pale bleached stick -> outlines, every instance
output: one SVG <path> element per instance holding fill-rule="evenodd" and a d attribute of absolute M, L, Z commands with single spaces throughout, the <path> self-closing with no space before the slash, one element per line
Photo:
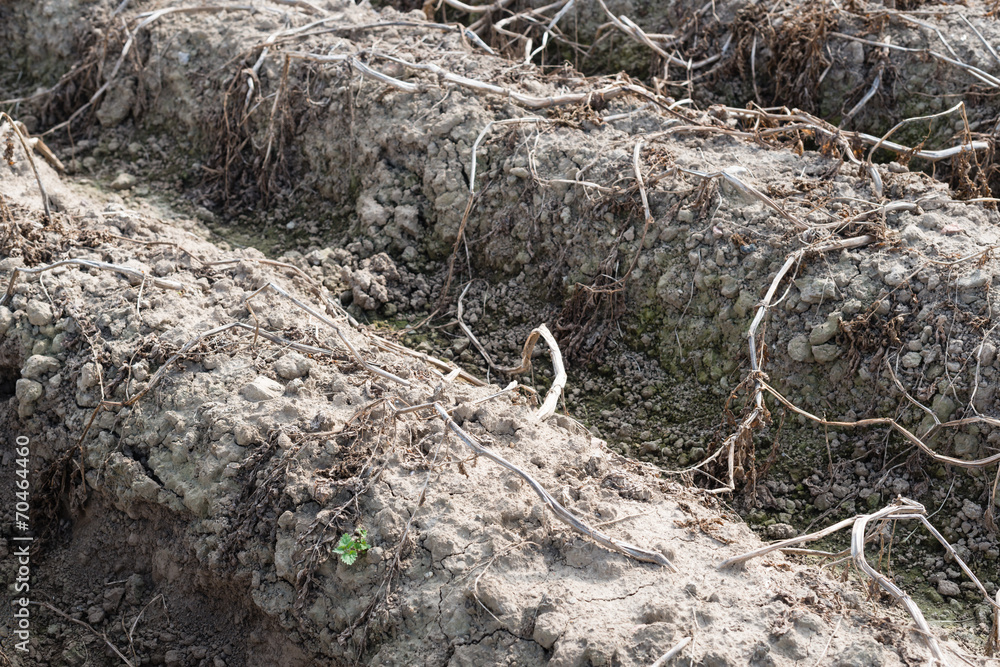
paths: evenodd
<path fill-rule="evenodd" d="M 542 404 L 533 418 L 537 421 L 542 421 L 553 415 L 566 384 L 567 375 L 560 349 L 552 334 L 544 323 L 531 331 L 523 347 L 521 364 L 516 367 L 501 367 L 496 365 L 471 331 L 464 322 L 462 316 L 462 298 L 470 286 L 466 285 L 459 300 L 457 311 L 457 319 L 460 327 L 470 340 L 477 348 L 492 369 L 505 374 L 514 375 L 526 372 L 530 368 L 533 349 L 539 337 L 543 338 L 549 347 L 553 365 L 554 380 Z"/>
<path fill-rule="evenodd" d="M 600 5 L 614 26 L 637 41 L 647 46 L 665 60 L 673 64 L 684 68 L 690 72 L 718 61 L 722 56 L 723 52 L 696 62 L 686 61 L 669 53 L 653 40 L 636 24 L 625 15 L 616 16 L 612 13 L 603 0 L 598 0 Z M 726 46 L 730 43 L 727 39 Z"/>
<path fill-rule="evenodd" d="M 678 572 L 677 568 L 660 552 L 647 550 L 609 536 L 589 526 L 564 507 L 530 475 L 504 458 L 479 444 L 477 440 L 463 430 L 450 416 L 440 403 L 434 403 L 433 408 L 451 431 L 468 447 L 477 454 L 485 457 L 518 475 L 534 490 L 557 519 L 609 549 L 619 552 L 638 560 L 657 564 L 668 568 L 673 572 Z"/>
<path fill-rule="evenodd" d="M 51 221 L 51 214 L 48 196 L 40 177 L 33 159 L 32 152 L 27 145 L 26 140 L 19 128 L 17 123 L 6 112 L 0 112 L 0 119 L 5 119 L 10 126 L 13 133 L 17 136 L 34 175 L 39 189 L 42 196 L 42 201 L 46 219 L 47 221 Z"/>
<path fill-rule="evenodd" d="M 650 667 L 665 667 L 672 659 L 678 655 L 693 641 L 693 637 L 686 637 L 679 642 L 667 652 L 655 661 Z"/>
<path fill-rule="evenodd" d="M 980 69 L 958 60 L 943 55 L 925 48 L 911 48 L 885 42 L 879 42 L 837 32 L 830 32 L 829 35 L 835 37 L 883 48 L 904 52 L 927 54 L 934 58 L 964 69 L 977 78 L 993 88 L 1000 87 L 1000 79 Z"/>
<path fill-rule="evenodd" d="M 465 3 L 460 0 L 443 0 L 444 4 L 469 14 L 475 14 L 488 13 L 496 10 L 501 9 L 514 0 L 498 0 L 492 3 L 481 5 L 470 5 Z"/>
<path fill-rule="evenodd" d="M 773 210 L 786 220 L 795 226 L 798 231 L 809 229 L 809 225 L 799 220 L 790 214 L 772 199 L 752 186 L 739 179 L 733 172 L 735 167 L 713 172 L 707 172 L 681 167 L 674 167 L 666 173 L 673 171 L 698 177 L 706 181 L 716 179 L 724 180 L 740 191 L 761 201 L 764 205 Z"/>
<path fill-rule="evenodd" d="M 1000 591 L 997 591 L 994 607 L 993 625 L 990 639 L 994 655 L 997 651 L 1000 651 Z"/>
<path fill-rule="evenodd" d="M 968 469 L 982 468 L 1000 462 L 1000 453 L 980 459 L 968 460 L 955 458 L 937 453 L 922 440 L 894 419 L 887 417 L 879 417 L 863 419 L 853 422 L 849 422 L 829 420 L 819 417 L 797 406 L 764 381 L 759 379 L 759 387 L 770 394 L 789 410 L 821 425 L 848 428 L 854 428 L 870 426 L 889 426 L 908 441 L 934 460 L 951 465 Z M 991 418 L 979 416 L 942 423 L 937 426 L 944 428 L 980 422 L 991 423 Z"/>
<path fill-rule="evenodd" d="M 393 341 L 388 340 L 368 332 L 363 332 L 372 342 L 377 347 L 386 351 L 390 351 L 418 359 L 431 366 L 452 373 L 457 373 L 456 377 L 471 385 L 478 386 L 484 386 L 488 384 L 454 364 L 435 357 L 409 348 Z"/>
<path fill-rule="evenodd" d="M 755 384 L 752 390 L 754 406 L 737 426 L 736 431 L 726 438 L 720 447 L 720 451 L 726 451 L 728 455 L 727 469 L 728 479 L 726 486 L 709 490 L 708 493 L 714 494 L 732 492 L 735 488 L 735 452 L 737 444 L 750 444 L 754 430 L 759 426 L 764 424 L 769 414 L 764 404 L 763 391 L 767 386 L 765 382 L 762 367 L 763 358 L 759 360 L 757 355 L 756 334 L 758 328 L 772 305 L 776 292 L 790 269 L 804 258 L 806 254 L 827 252 L 833 250 L 861 247 L 876 240 L 874 236 L 866 235 L 806 247 L 790 254 L 773 279 L 764 297 L 758 305 L 753 319 L 747 333 L 751 370 L 747 379 Z"/>
<path fill-rule="evenodd" d="M 554 414 L 560 397 L 564 389 L 567 379 L 567 374 L 564 367 L 562 355 L 557 343 L 544 323 L 536 329 L 549 346 L 555 376 L 552 384 L 535 416 L 535 421 L 543 421 Z"/>
<path fill-rule="evenodd" d="M 470 194 L 475 194 L 475 180 L 477 168 L 477 151 L 483 140 L 494 126 L 527 123 L 536 123 L 551 122 L 547 119 L 536 117 L 526 117 L 491 121 L 484 127 L 475 140 L 471 150 L 471 162 L 469 182 L 469 188 Z"/>
<path fill-rule="evenodd" d="M 818 540 L 853 524 L 856 518 L 852 517 L 839 522 L 819 531 L 773 543 L 747 553 L 727 559 L 718 565 L 719 569 L 724 569 L 745 563 L 747 561 L 775 551 L 783 550 L 793 546 Z"/>
<path fill-rule="evenodd" d="M 921 638 L 935 659 L 946 665 L 948 664 L 941 649 L 920 609 L 908 595 L 889 579 L 869 565 L 865 557 L 864 551 L 866 527 L 868 522 L 893 515 L 900 516 L 911 514 L 923 514 L 927 511 L 920 503 L 904 498 L 899 498 L 891 505 L 870 515 L 861 515 L 856 518 L 852 531 L 851 546 L 852 556 L 856 566 L 907 609 L 919 629 Z"/>
<path fill-rule="evenodd" d="M 33 268 L 15 267 L 12 271 L 5 294 L 0 299 L 0 306 L 5 305 L 12 297 L 16 279 L 21 274 L 38 274 L 62 266 L 75 265 L 102 270 L 107 270 L 133 277 L 164 289 L 183 291 L 185 286 L 180 282 L 151 277 L 143 271 L 130 267 L 93 260 L 77 259 L 66 259 L 57 261 L 47 265 Z"/>
<path fill-rule="evenodd" d="M 887 519 L 925 518 L 926 510 L 922 504 L 906 498 L 898 497 L 893 503 L 870 515 L 860 515 L 839 522 L 820 531 L 780 542 L 745 554 L 728 559 L 719 565 L 720 569 L 743 563 L 748 560 L 789 546 L 822 538 L 847 526 L 852 524 L 851 551 L 852 558 L 858 568 L 906 608 L 919 629 L 921 638 L 936 660 L 948 664 L 941 650 L 920 610 L 908 595 L 886 577 L 869 565 L 864 554 L 864 549 L 868 523 L 874 520 Z"/>
<path fill-rule="evenodd" d="M 870 165 L 874 154 L 876 150 L 885 144 L 889 137 L 907 124 L 923 120 L 929 120 L 951 114 L 957 111 L 964 110 L 965 106 L 962 100 L 952 107 L 944 111 L 929 115 L 903 119 L 887 131 L 882 137 L 878 139 L 870 150 L 866 163 Z"/>

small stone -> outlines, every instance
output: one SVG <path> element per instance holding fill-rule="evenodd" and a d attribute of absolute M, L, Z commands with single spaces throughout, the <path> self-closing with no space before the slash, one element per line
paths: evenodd
<path fill-rule="evenodd" d="M 789 355 L 795 362 L 810 362 L 814 361 L 812 350 L 809 340 L 803 333 L 795 336 L 789 341 L 787 349 Z"/>
<path fill-rule="evenodd" d="M 723 275 L 721 281 L 720 293 L 725 297 L 730 299 L 736 296 L 740 291 L 740 286 L 736 279 L 732 276 L 728 275 Z"/>
<path fill-rule="evenodd" d="M 120 172 L 111 184 L 111 188 L 114 190 L 121 191 L 131 189 L 137 184 L 138 180 L 136 177 L 126 172 Z"/>
<path fill-rule="evenodd" d="M 274 365 L 274 369 L 277 374 L 284 379 L 291 380 L 302 377 L 308 374 L 313 362 L 301 354 L 294 352 L 290 352 L 281 357 Z"/>
<path fill-rule="evenodd" d="M 795 281 L 796 286 L 800 289 L 800 300 L 805 303 L 810 304 L 816 304 L 837 299 L 837 292 L 835 280 L 828 278 L 816 278 L 806 277 Z"/>
<path fill-rule="evenodd" d="M 60 362 L 56 359 L 52 357 L 41 355 L 34 355 L 29 357 L 21 371 L 21 377 L 34 380 L 38 380 L 56 370 L 60 367 Z"/>
<path fill-rule="evenodd" d="M 961 591 L 959 585 L 956 583 L 947 579 L 942 579 L 938 584 L 937 589 L 938 593 L 946 597 L 956 597 L 960 595 Z"/>
<path fill-rule="evenodd" d="M 103 621 L 105 617 L 105 612 L 102 608 L 98 607 L 91 607 L 88 611 L 88 622 L 92 625 L 96 625 Z"/>
<path fill-rule="evenodd" d="M 996 358 L 996 348 L 991 342 L 984 342 L 979 350 L 976 351 L 979 353 L 979 360 L 982 366 L 992 366 Z M 0 326 L 0 333 L 2 333 L 3 328 L 1 323 Z M 0 318 L 2 318 L 2 313 L 0 313 Z"/>
<path fill-rule="evenodd" d="M 279 383 L 271 379 L 264 376 L 259 376 L 252 382 L 244 386 L 241 390 L 241 394 L 247 399 L 251 401 L 264 401 L 273 399 L 281 396 L 284 392 L 284 387 Z"/>
<path fill-rule="evenodd" d="M 949 397 L 943 394 L 937 394 L 932 401 L 931 409 L 940 421 L 944 422 L 949 420 L 956 407 L 955 402 Z"/>
<path fill-rule="evenodd" d="M 964 499 L 963 504 L 962 512 L 969 520 L 978 521 L 983 515 L 983 507 L 968 499 Z"/>
<path fill-rule="evenodd" d="M 43 395 L 44 391 L 43 387 L 38 381 L 22 378 L 17 380 L 15 387 L 15 394 L 21 404 L 30 404 L 36 402 Z"/>
<path fill-rule="evenodd" d="M 125 601 L 130 604 L 139 604 L 146 589 L 146 583 L 141 574 L 134 574 L 129 576 L 125 583 Z"/>
<path fill-rule="evenodd" d="M 118 607 L 125 593 L 124 587 L 116 587 L 104 591 L 104 596 L 103 609 L 107 612 L 114 612 Z"/>
<path fill-rule="evenodd" d="M 903 367 L 911 369 L 920 366 L 923 361 L 923 357 L 919 352 L 911 351 L 904 355 L 901 360 Z"/>
<path fill-rule="evenodd" d="M 911 246 L 917 245 L 924 240 L 925 235 L 916 225 L 910 224 L 902 230 L 901 235 L 902 240 L 907 244 Z"/>
<path fill-rule="evenodd" d="M 959 433 L 954 436 L 953 442 L 955 454 L 960 457 L 965 457 L 970 455 L 976 450 L 977 444 L 977 439 L 969 433 Z"/>
<path fill-rule="evenodd" d="M 835 504 L 835 499 L 832 493 L 825 493 L 816 497 L 814 504 L 816 508 L 821 511 L 827 510 Z"/>
<path fill-rule="evenodd" d="M 821 345 L 826 343 L 830 340 L 835 337 L 839 330 L 839 323 L 838 319 L 831 318 L 825 322 L 813 328 L 809 336 L 809 343 L 812 345 Z"/>
<path fill-rule="evenodd" d="M 176 266 L 174 262 L 166 259 L 161 259 L 154 264 L 153 269 L 154 276 L 163 277 L 174 273 L 176 270 Z"/>
<path fill-rule="evenodd" d="M 551 649 L 558 638 L 563 634 L 568 620 L 565 615 L 555 612 L 549 612 L 539 616 L 536 620 L 532 639 L 542 647 L 547 650 Z"/>
<path fill-rule="evenodd" d="M 27 303 L 25 310 L 30 324 L 38 326 L 44 326 L 52 323 L 54 319 L 52 308 L 49 303 L 37 300 L 32 300 Z"/>
<path fill-rule="evenodd" d="M 840 356 L 840 347 L 834 344 L 825 344 L 821 345 L 812 345 L 812 353 L 816 360 L 821 363 L 825 363 L 832 362 Z"/>
<path fill-rule="evenodd" d="M 5 335 L 13 321 L 13 315 L 10 310 L 5 307 L 0 306 L 0 336 Z"/>
<path fill-rule="evenodd" d="M 239 446 L 246 446 L 254 442 L 258 437 L 258 433 L 255 427 L 249 424 L 243 423 L 238 423 L 234 429 L 234 434 L 236 442 Z"/>
<path fill-rule="evenodd" d="M 77 382 L 77 386 L 80 391 L 84 391 L 96 385 L 99 381 L 100 376 L 96 364 L 93 362 L 87 362 L 81 369 Z"/>
<path fill-rule="evenodd" d="M 988 281 L 988 275 L 980 269 L 977 269 L 968 275 L 962 277 L 957 280 L 957 286 L 960 291 L 979 289 L 985 287 Z"/>
<path fill-rule="evenodd" d="M 768 537 L 775 540 L 782 540 L 789 539 L 798 535 L 798 533 L 794 527 L 786 523 L 777 523 L 769 526 L 768 525 L 767 532 Z"/>

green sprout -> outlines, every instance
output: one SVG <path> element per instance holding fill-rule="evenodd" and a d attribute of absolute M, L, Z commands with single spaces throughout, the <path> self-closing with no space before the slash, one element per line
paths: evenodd
<path fill-rule="evenodd" d="M 353 564 L 359 556 L 367 552 L 371 548 L 367 541 L 367 531 L 364 529 L 357 529 L 354 534 L 344 533 L 341 537 L 333 553 L 339 555 L 342 562 L 347 565 Z"/>

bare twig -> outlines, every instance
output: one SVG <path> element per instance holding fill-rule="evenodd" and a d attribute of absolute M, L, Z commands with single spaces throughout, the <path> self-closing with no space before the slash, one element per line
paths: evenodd
<path fill-rule="evenodd" d="M 719 493 L 730 492 L 735 489 L 735 458 L 737 446 L 749 446 L 752 442 L 752 434 L 755 429 L 767 423 L 770 415 L 764 403 L 763 391 L 767 388 L 762 368 L 763 356 L 759 356 L 756 338 L 757 330 L 773 303 L 777 290 L 792 267 L 798 264 L 807 254 L 827 252 L 833 250 L 861 247 L 874 241 L 875 237 L 867 235 L 805 247 L 789 255 L 773 279 L 764 297 L 758 306 L 747 334 L 751 371 L 745 382 L 753 383 L 752 396 L 753 406 L 739 423 L 734 433 L 726 438 L 713 458 L 721 451 L 727 452 L 728 458 L 727 470 L 728 474 L 726 486 L 713 489 L 708 493 Z"/>
<path fill-rule="evenodd" d="M 974 582 L 989 604 L 993 605 L 995 610 L 1000 608 L 1000 599 L 995 603 L 989 596 L 982 585 L 953 548 L 927 520 L 925 507 L 918 502 L 898 496 L 895 501 L 879 511 L 868 515 L 864 514 L 844 520 L 817 532 L 782 541 L 748 553 L 728 559 L 719 565 L 720 569 L 739 565 L 753 558 L 794 545 L 819 539 L 852 524 L 851 555 L 856 566 L 879 586 L 906 608 L 917 626 L 921 639 L 936 660 L 943 664 L 948 664 L 921 611 L 909 596 L 887 577 L 870 566 L 865 558 L 864 547 L 868 540 L 867 527 L 870 522 L 888 519 L 917 519 L 927 528 L 957 562 L 962 570 Z"/>
<path fill-rule="evenodd" d="M 28 160 L 40 191 L 45 215 L 47 221 L 51 221 L 51 214 L 48 196 L 40 177 L 33 159 L 32 153 L 27 144 L 24 136 L 19 128 L 17 123 L 6 112 L 0 112 L 0 120 L 5 119 L 10 126 L 12 131 L 16 134 Z"/>
<path fill-rule="evenodd" d="M 467 433 L 451 418 L 446 410 L 438 403 L 434 403 L 433 408 L 451 431 L 468 447 L 474 452 L 491 460 L 521 477 L 543 501 L 557 519 L 609 549 L 622 553 L 638 560 L 657 564 L 666 567 L 675 573 L 679 570 L 660 552 L 647 550 L 611 537 L 590 527 L 570 512 L 551 496 L 533 477 L 505 459 L 479 444 L 472 436 Z"/>
<path fill-rule="evenodd" d="M 537 421 L 542 421 L 553 415 L 567 380 L 567 375 L 565 370 L 561 353 L 557 343 L 545 324 L 542 324 L 535 330 L 544 338 L 549 347 L 553 365 L 554 380 L 542 404 L 534 416 Z"/>
<path fill-rule="evenodd" d="M 110 640 L 105 633 L 99 632 L 88 623 L 84 621 L 74 618 L 47 602 L 32 601 L 32 604 L 37 604 L 50 610 L 66 620 L 79 625 L 87 629 L 98 638 L 102 639 L 113 652 L 129 667 L 134 667 L 134 663 L 127 658 Z"/>
<path fill-rule="evenodd" d="M 679 642 L 663 655 L 654 662 L 652 663 L 651 667 L 665 667 L 672 659 L 680 654 L 687 646 L 693 642 L 693 637 L 686 637 Z"/>
<path fill-rule="evenodd" d="M 408 381 L 369 363 L 363 358 L 355 347 L 344 335 L 336 323 L 312 307 L 289 294 L 285 289 L 273 282 L 269 283 L 251 293 L 245 300 L 246 304 L 259 294 L 267 290 L 273 291 L 284 297 L 302 310 L 316 318 L 324 324 L 333 329 L 335 333 L 357 362 L 370 372 L 383 378 L 407 386 L 411 385 Z"/>
<path fill-rule="evenodd" d="M 60 266 L 75 265 L 96 269 L 113 271 L 153 285 L 164 289 L 180 291 L 184 291 L 184 285 L 178 282 L 159 278 L 150 277 L 143 271 L 122 265 L 112 264 L 95 260 L 75 259 L 67 259 L 54 262 L 50 264 L 33 268 L 16 267 L 12 269 L 5 294 L 0 299 L 0 305 L 4 305 L 12 298 L 14 288 L 17 278 L 20 274 L 39 274 Z"/>

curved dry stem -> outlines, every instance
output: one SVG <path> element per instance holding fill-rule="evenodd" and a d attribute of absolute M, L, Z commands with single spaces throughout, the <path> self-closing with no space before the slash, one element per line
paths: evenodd
<path fill-rule="evenodd" d="M 477 454 L 485 457 L 518 475 L 535 491 L 555 517 L 578 532 L 589 537 L 603 546 L 641 561 L 653 563 L 666 567 L 675 573 L 679 570 L 660 552 L 647 550 L 609 536 L 587 525 L 558 502 L 530 475 L 515 465 L 481 445 L 454 421 L 440 403 L 434 403 L 433 408 L 451 431 L 468 447 Z"/>
<path fill-rule="evenodd" d="M 866 527 L 869 521 L 892 516 L 899 517 L 920 515 L 926 512 L 923 506 L 915 501 L 899 497 L 894 503 L 871 515 L 861 515 L 856 518 L 852 531 L 851 546 L 852 557 L 856 566 L 906 608 L 920 631 L 919 635 L 935 659 L 944 664 L 948 664 L 939 645 L 919 608 L 905 592 L 885 576 L 870 566 L 865 557 L 864 551 Z"/>
<path fill-rule="evenodd" d="M 5 119 L 10 126 L 12 131 L 16 134 L 28 160 L 40 191 L 45 215 L 47 221 L 51 221 L 51 214 L 48 196 L 36 167 L 31 151 L 26 142 L 25 138 L 17 124 L 6 112 L 0 112 L 0 120 Z"/>

